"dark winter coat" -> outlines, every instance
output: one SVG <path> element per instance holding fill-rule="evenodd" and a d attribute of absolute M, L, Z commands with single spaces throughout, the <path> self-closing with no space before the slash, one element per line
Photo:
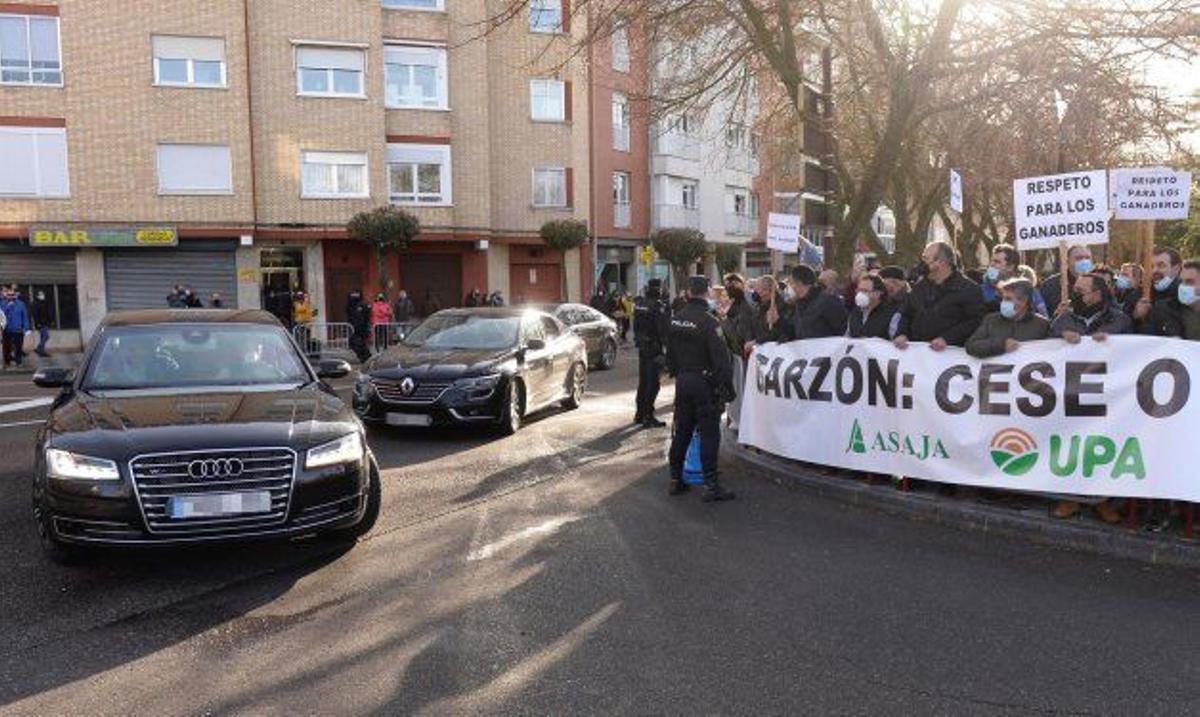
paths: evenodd
<path fill-rule="evenodd" d="M 928 342 L 940 337 L 950 345 L 963 346 L 979 326 L 985 312 L 982 293 L 978 285 L 955 270 L 942 284 L 936 284 L 926 278 L 913 285 L 902 308 L 902 315 L 898 335 L 904 335 L 908 340 Z"/>

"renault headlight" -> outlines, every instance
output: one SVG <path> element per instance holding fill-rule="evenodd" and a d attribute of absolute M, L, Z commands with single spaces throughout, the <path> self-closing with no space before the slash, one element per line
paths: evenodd
<path fill-rule="evenodd" d="M 63 450 L 50 448 L 45 452 L 48 476 L 52 478 L 73 480 L 96 481 L 109 481 L 120 480 L 120 474 L 116 463 L 111 460 L 80 455 Z"/>
<path fill-rule="evenodd" d="M 494 374 L 479 377 L 458 379 L 455 383 L 455 387 L 470 392 L 485 391 L 493 389 L 500 380 L 500 374 Z"/>
<path fill-rule="evenodd" d="M 307 452 L 305 465 L 307 469 L 312 469 L 361 461 L 363 456 L 363 446 L 360 434 L 355 432 L 311 449 Z"/>

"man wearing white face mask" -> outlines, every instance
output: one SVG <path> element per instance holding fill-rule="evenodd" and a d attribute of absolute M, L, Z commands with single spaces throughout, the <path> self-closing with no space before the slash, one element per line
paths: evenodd
<path fill-rule="evenodd" d="M 1160 248 L 1154 250 L 1153 261 L 1152 288 L 1152 299 L 1140 299 L 1134 311 L 1134 318 L 1140 321 L 1146 319 L 1150 314 L 1154 304 L 1177 298 L 1178 290 L 1180 283 L 1183 263 L 1180 255 L 1176 250 L 1169 248 Z"/>
<path fill-rule="evenodd" d="M 989 265 L 985 272 L 981 288 L 985 305 L 989 313 L 999 311 L 1001 299 L 999 285 L 1012 278 L 1017 278 L 1020 265 L 1020 255 L 1017 249 L 1009 244 L 999 244 L 993 249 Z M 1049 316 L 1049 312 L 1042 294 L 1035 289 L 1033 299 L 1035 312 L 1044 316 Z"/>
<path fill-rule="evenodd" d="M 1174 297 L 1157 302 L 1141 326 L 1142 334 L 1181 338 L 1188 340 L 1200 341 L 1200 260 L 1190 260 L 1182 264 L 1178 285 Z"/>
<path fill-rule="evenodd" d="M 999 312 L 986 315 L 979 327 L 967 341 L 965 347 L 968 354 L 977 358 L 987 358 L 1018 350 L 1022 342 L 1045 339 L 1050 336 L 1050 323 L 1046 318 L 1036 314 L 1032 307 L 1032 296 L 1034 288 L 1031 282 L 1023 279 L 1016 279 L 1004 283 L 1001 288 L 1003 298 Z"/>
<path fill-rule="evenodd" d="M 1095 266 L 1091 250 L 1086 246 L 1079 245 L 1068 248 L 1068 265 L 1065 269 L 1068 290 L 1073 286 L 1078 277 L 1091 272 Z M 1046 278 L 1038 289 L 1048 304 L 1056 306 L 1055 315 L 1070 310 L 1070 301 L 1062 302 L 1062 284 L 1064 273 L 1059 273 Z"/>
<path fill-rule="evenodd" d="M 899 324 L 899 311 L 895 306 L 886 300 L 886 288 L 881 278 L 875 275 L 866 275 L 859 279 L 856 293 L 854 298 L 856 309 L 850 312 L 846 336 L 850 338 L 877 338 L 890 340 L 895 337 Z"/>

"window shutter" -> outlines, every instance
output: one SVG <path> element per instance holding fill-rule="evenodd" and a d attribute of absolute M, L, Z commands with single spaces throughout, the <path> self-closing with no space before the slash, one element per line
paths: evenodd
<path fill-rule="evenodd" d="M 562 28 L 562 33 L 570 33 L 571 29 L 571 4 L 570 0 L 561 0 Z"/>
<path fill-rule="evenodd" d="M 568 207 L 574 207 L 574 170 L 570 166 L 564 169 L 564 174 L 566 205 Z"/>
<path fill-rule="evenodd" d="M 573 91 L 572 93 L 573 83 L 570 81 L 564 81 L 563 86 L 564 116 L 564 121 L 571 121 L 573 117 Z"/>

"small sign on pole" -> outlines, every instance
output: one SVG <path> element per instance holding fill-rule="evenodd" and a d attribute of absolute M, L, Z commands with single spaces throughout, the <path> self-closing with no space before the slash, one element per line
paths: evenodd
<path fill-rule="evenodd" d="M 1122 168 L 1111 170 L 1112 206 L 1117 220 L 1180 220 L 1188 218 L 1192 179 L 1191 173 L 1162 167 Z"/>
<path fill-rule="evenodd" d="M 767 239 L 767 245 L 769 249 L 779 251 L 783 253 L 794 254 L 798 253 L 801 227 L 801 217 L 796 214 L 790 214 L 770 213 L 768 218 Z"/>
<path fill-rule="evenodd" d="M 1107 174 L 1106 170 L 1094 170 L 1014 180 L 1014 209 L 1018 250 L 1054 249 L 1061 244 L 1074 245 L 1104 244 L 1109 241 L 1109 220 Z"/>
<path fill-rule="evenodd" d="M 950 169 L 950 206 L 952 210 L 961 215 L 963 211 L 963 196 L 962 175 L 956 170 Z"/>

